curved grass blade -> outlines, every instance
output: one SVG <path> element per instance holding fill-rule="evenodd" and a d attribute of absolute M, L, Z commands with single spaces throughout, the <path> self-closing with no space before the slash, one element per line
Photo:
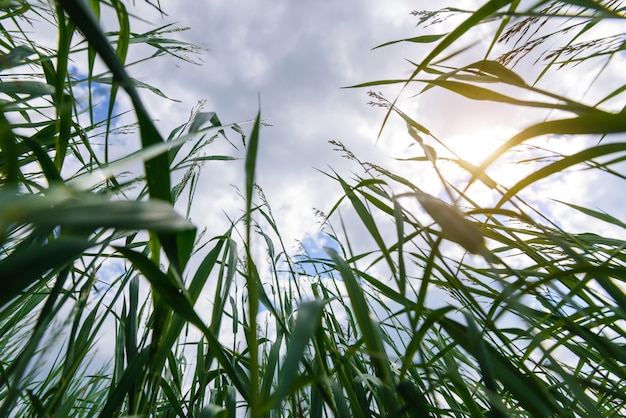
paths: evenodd
<path fill-rule="evenodd" d="M 60 270 L 82 255 L 88 249 L 97 244 L 84 239 L 74 238 L 61 238 L 40 246 L 16 251 L 0 261 L 0 284 L 4 290 L 0 294 L 0 306 L 4 305 L 25 290 L 48 272 Z"/>
<path fill-rule="evenodd" d="M 163 139 L 151 119 L 138 93 L 132 80 L 128 75 L 116 52 L 112 48 L 104 33 L 99 26 L 88 5 L 82 0 L 59 0 L 60 5 L 68 15 L 70 19 L 79 28 L 90 44 L 100 56 L 122 88 L 124 88 L 132 102 L 140 130 L 141 143 L 143 148 L 149 147 L 150 145 L 162 143 Z M 160 154 L 144 163 L 147 184 L 150 197 L 172 203 L 173 199 L 171 192 L 170 162 L 167 154 Z M 158 238 L 173 267 L 180 272 L 188 260 L 190 254 L 178 248 L 178 239 L 176 233 L 160 233 Z M 158 257 L 158 250 L 153 243 L 154 256 Z"/>
<path fill-rule="evenodd" d="M 513 197 L 517 195 L 520 191 L 537 181 L 554 174 L 560 173 L 564 170 L 572 166 L 586 162 L 598 157 L 615 153 L 626 151 L 626 143 L 610 143 L 589 148 L 572 155 L 567 156 L 536 171 L 524 178 L 507 190 L 495 207 L 498 208 Z"/>
<path fill-rule="evenodd" d="M 294 389 L 293 386 L 295 379 L 299 374 L 300 364 L 303 360 L 305 349 L 318 327 L 322 316 L 324 303 L 320 301 L 314 301 L 301 304 L 298 309 L 298 314 L 293 331 L 290 335 L 285 359 L 280 372 L 274 400 L 274 408 L 278 408 L 283 399 Z"/>
<path fill-rule="evenodd" d="M 554 397 L 550 395 L 547 386 L 531 374 L 525 372 L 524 367 L 519 364 L 513 364 L 494 347 L 483 341 L 482 346 L 484 351 L 482 355 L 487 356 L 491 365 L 490 369 L 494 375 L 519 402 L 523 408 L 534 416 L 550 416 L 564 414 L 563 409 L 554 403 Z M 479 355 L 475 348 L 470 342 L 472 341 L 471 334 L 468 329 L 457 322 L 446 317 L 438 321 L 455 341 L 475 357 Z"/>
<path fill-rule="evenodd" d="M 456 42 L 462 36 L 471 29 L 479 24 L 502 8 L 517 0 L 490 0 L 473 13 L 469 18 L 456 27 L 441 40 L 437 45 L 420 63 L 405 83 L 403 89 L 416 78 L 418 74 L 427 68 L 433 60 L 445 50 Z M 382 132 L 391 113 L 394 108 L 398 98 L 396 98 L 389 108 L 381 125 L 379 132 L 379 137 Z"/>
<path fill-rule="evenodd" d="M 478 175 L 484 172 L 494 162 L 509 150 L 529 139 L 540 136 L 549 134 L 562 135 L 602 135 L 626 132 L 626 117 L 620 113 L 602 113 L 582 115 L 574 118 L 548 121 L 539 123 L 531 126 L 523 130 L 509 139 L 484 160 L 478 168 Z M 466 188 L 479 178 L 473 174 Z"/>
<path fill-rule="evenodd" d="M 358 324 L 377 376 L 385 384 L 389 386 L 393 386 L 393 375 L 390 368 L 390 362 L 384 347 L 379 327 L 373 319 L 361 287 L 353 274 L 353 271 L 343 258 L 333 249 L 326 247 L 325 250 L 334 262 L 344 281 L 354 312 Z"/>
<path fill-rule="evenodd" d="M 149 259 L 144 255 L 129 248 L 116 246 L 114 248 L 132 263 L 150 283 L 152 287 L 171 309 L 179 315 L 186 321 L 192 324 L 202 331 L 208 341 L 211 352 L 220 363 L 244 398 L 249 402 L 250 392 L 250 383 L 241 369 L 235 367 L 227 354 L 217 339 L 194 310 L 191 297 L 180 281 L 164 273 Z"/>
<path fill-rule="evenodd" d="M 416 37 L 408 38 L 387 42 L 379 45 L 371 49 L 376 49 L 387 46 L 402 42 L 421 43 L 430 43 L 435 42 L 448 34 L 439 34 L 437 35 L 424 35 Z"/>

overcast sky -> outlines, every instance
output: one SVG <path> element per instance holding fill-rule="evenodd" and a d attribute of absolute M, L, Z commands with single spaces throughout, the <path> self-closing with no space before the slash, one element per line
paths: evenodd
<path fill-rule="evenodd" d="M 304 2 L 282 1 L 200 1 L 184 4 L 164 2 L 165 22 L 177 21 L 180 26 L 192 29 L 177 35 L 189 42 L 206 47 L 208 51 L 201 54 L 202 66 L 195 66 L 169 59 L 153 61 L 149 68 L 137 68 L 138 79 L 148 78 L 170 96 L 182 100 L 182 104 L 159 100 L 152 109 L 164 133 L 186 120 L 191 107 L 201 100 L 206 100 L 205 111 L 216 111 L 223 123 L 252 119 L 260 106 L 263 119 L 273 126 L 262 130 L 257 180 L 264 190 L 286 236 L 290 239 L 300 239 L 317 229 L 313 208 L 328 211 L 340 194 L 340 186 L 315 170 L 327 170 L 331 167 L 346 174 L 353 168 L 327 141 L 339 139 L 365 160 L 379 162 L 401 155 L 406 146 L 406 130 L 402 127 L 399 141 L 385 135 L 377 143 L 376 138 L 385 112 L 368 106 L 367 89 L 341 89 L 346 86 L 377 79 L 406 75 L 410 68 L 399 48 L 370 49 L 384 42 L 414 35 L 416 19 L 409 14 L 415 7 L 415 2 L 403 1 L 385 2 L 368 0 L 339 2 L 329 1 Z M 206 165 L 207 190 L 198 194 L 197 213 L 221 216 L 222 208 L 230 206 L 242 207 L 242 203 L 228 184 L 241 185 L 241 165 L 227 163 Z M 399 91 L 398 86 L 387 91 Z"/>
<path fill-rule="evenodd" d="M 170 35 L 207 49 L 197 56 L 203 65 L 192 65 L 169 58 L 154 60 L 147 66 L 132 67 L 131 74 L 158 87 L 181 103 L 165 101 L 145 93 L 151 111 L 164 135 L 187 119 L 190 109 L 201 100 L 206 100 L 205 111 L 215 111 L 223 123 L 244 121 L 253 118 L 260 106 L 263 119 L 272 126 L 262 130 L 257 179 L 264 191 L 288 243 L 316 232 L 318 225 L 312 208 L 328 211 L 340 195 L 339 185 L 317 171 L 332 168 L 345 175 L 358 168 L 341 157 L 327 141 L 334 140 L 343 142 L 362 159 L 399 169 L 427 191 L 438 192 L 420 166 L 394 162 L 393 158 L 416 154 L 407 148 L 410 141 L 403 124 L 396 120 L 391 122 L 378 141 L 377 135 L 384 116 L 384 110 L 368 106 L 367 89 L 341 89 L 346 86 L 378 79 L 406 77 L 413 68 L 405 59 L 418 60 L 429 47 L 405 43 L 375 50 L 371 49 L 384 42 L 430 33 L 443 33 L 442 27 L 416 28 L 417 19 L 409 13 L 413 10 L 440 8 L 451 2 L 456 7 L 476 7 L 477 1 L 442 2 L 361 0 L 357 1 L 236 1 L 161 2 L 167 16 L 162 19 L 152 11 L 142 15 L 155 25 L 176 22 L 176 27 L 188 27 L 192 30 Z M 457 96 L 437 90 L 416 100 L 404 95 L 403 110 L 444 139 L 454 144 L 466 144 L 467 157 L 477 163 L 502 140 L 514 134 L 537 116 L 514 108 L 460 100 Z M 208 225 L 210 236 L 221 233 L 227 224 L 222 211 L 240 210 L 244 204 L 231 185 L 243 185 L 241 163 L 219 162 L 205 165 L 203 186 L 198 193 L 192 221 L 200 225 Z M 611 191 L 611 179 L 598 189 L 595 178 L 587 173 L 573 173 L 566 178 L 532 188 L 527 195 L 531 201 L 546 201 L 549 197 L 615 210 L 625 202 L 622 196 Z M 579 73 L 561 73 L 546 82 L 552 89 L 581 87 L 581 75 L 594 76 L 583 68 Z M 579 228 L 588 227 L 588 220 L 559 208 L 544 209 L 561 218 L 564 225 Z M 606 70 L 619 84 L 625 81 L 618 64 Z M 504 176 L 523 176 L 532 166 L 518 166 L 515 173 L 499 171 Z M 564 152 L 582 145 L 569 141 L 552 145 Z M 529 81 L 540 67 L 516 68 Z M 215 154 L 230 152 L 238 157 L 244 154 L 215 144 Z M 397 85 L 382 90 L 392 99 L 400 91 Z M 486 32 L 476 31 L 473 35 L 478 42 Z M 138 1 L 133 13 L 147 6 Z M 577 97 L 590 102 L 582 90 Z M 476 47 L 478 54 L 485 48 Z"/>

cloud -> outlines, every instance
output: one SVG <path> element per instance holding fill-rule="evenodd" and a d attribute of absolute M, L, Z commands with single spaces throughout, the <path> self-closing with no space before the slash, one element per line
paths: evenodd
<path fill-rule="evenodd" d="M 165 134 L 185 119 L 190 108 L 199 100 L 206 99 L 206 110 L 217 112 L 224 123 L 253 118 L 260 106 L 262 117 L 273 126 L 262 129 L 257 178 L 274 209 L 280 208 L 279 223 L 285 223 L 283 231 L 290 241 L 315 231 L 313 206 L 330 205 L 339 195 L 339 190 L 333 182 L 315 170 L 345 167 L 344 160 L 327 142 L 332 139 L 338 139 L 364 152 L 364 159 L 380 160 L 393 145 L 374 144 L 383 114 L 368 108 L 365 90 L 346 90 L 341 87 L 392 74 L 397 70 L 390 51 L 369 49 L 391 38 L 405 36 L 412 28 L 409 2 L 404 2 L 385 7 L 384 14 L 378 2 L 352 3 L 323 1 L 312 3 L 274 2 L 270 8 L 263 2 L 230 2 L 196 2 L 192 5 L 167 5 L 168 20 L 180 20 L 180 26 L 189 26 L 193 30 L 178 34 L 188 42 L 206 46 L 211 50 L 202 57 L 204 64 L 200 66 L 177 63 L 181 68 L 175 68 L 171 60 L 155 60 L 149 69 L 137 70 L 137 78 L 145 77 L 150 84 L 162 86 L 165 93 L 182 100 L 182 104 L 150 99 L 151 111 Z M 243 185 L 241 164 L 220 164 L 221 185 L 211 181 L 202 207 L 229 200 L 224 195 L 233 193 L 232 185 Z M 210 162 L 205 171 L 213 171 Z M 397 16 L 407 16 L 405 22 Z"/>

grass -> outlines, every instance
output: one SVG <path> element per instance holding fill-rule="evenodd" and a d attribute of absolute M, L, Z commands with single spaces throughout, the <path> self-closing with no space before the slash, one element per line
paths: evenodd
<path fill-rule="evenodd" d="M 434 130 L 379 92 L 370 92 L 374 104 L 385 110 L 383 129 L 393 117 L 405 123 L 417 154 L 403 162 L 431 172 L 440 183 L 437 197 L 399 170 L 365 163 L 339 142 L 332 143 L 357 167 L 352 179 L 331 170 L 326 177 L 345 194 L 324 216 L 323 232 L 330 243 L 325 256 L 289 253 L 271 209 L 255 179 L 257 150 L 263 144 L 260 112 L 247 135 L 240 124 L 222 124 L 216 114 L 198 109 L 166 138 L 159 133 L 136 90 L 147 86 L 126 73 L 128 51 L 134 43 L 147 42 L 162 54 L 184 56 L 195 48 L 170 38 L 168 26 L 138 35 L 131 30 L 132 19 L 122 1 L 62 1 L 54 4 L 20 1 L 3 3 L 1 50 L 0 159 L 0 280 L 4 288 L 0 303 L 0 416 L 358 416 L 608 417 L 625 415 L 625 241 L 596 230 L 576 234 L 524 197 L 535 184 L 572 175 L 572 168 L 623 180 L 623 85 L 590 103 L 553 89 L 546 81 L 558 69 L 565 73 L 581 62 L 605 68 L 621 54 L 620 33 L 607 36 L 602 25 L 623 19 L 623 4 L 616 1 L 541 2 L 527 10 L 515 1 L 487 1 L 474 11 L 450 10 L 415 14 L 423 26 L 454 14 L 461 22 L 448 33 L 425 34 L 380 45 L 387 48 L 404 43 L 435 44 L 412 68 L 409 78 L 372 81 L 354 86 L 367 89 L 398 85 L 404 94 L 419 86 L 414 100 L 429 100 L 422 92 L 443 88 L 464 99 L 539 111 L 542 118 L 524 127 L 476 166 L 462 160 Z M 235 159 L 227 155 L 210 155 L 212 143 L 227 136 L 242 136 L 246 145 L 242 210 L 220 236 L 203 237 L 181 213 L 191 211 L 202 165 Z M 496 177 L 492 169 L 524 145 L 534 145 L 531 172 L 511 185 Z M 621 232 L 625 225 L 618 215 L 569 201 L 552 203 Z M 140 148 L 117 158 L 111 150 L 121 123 L 136 124 Z M 34 17 L 58 31 L 56 47 L 40 45 L 22 27 Z M 583 150 L 547 150 L 539 140 L 549 135 L 564 142 L 592 136 Z M 491 30 L 492 39 L 478 45 L 483 59 L 465 50 L 463 42 L 481 25 Z M 104 122 L 96 121 L 95 95 L 108 82 L 109 99 Z M 103 34 L 97 20 L 106 7 L 117 17 L 118 30 Z M 543 64 L 533 81 L 516 67 L 537 56 Z M 131 99 L 133 115 L 116 108 L 116 95 L 122 92 Z M 85 62 L 86 79 L 74 75 L 70 62 Z M 355 219 L 362 224 L 370 242 L 357 238 Z M 78 89 L 87 89 L 87 109 L 80 105 Z M 493 197 L 491 206 L 478 204 L 485 190 Z M 100 57 L 107 72 L 96 73 L 95 57 Z M 601 70 L 588 92 L 601 84 Z"/>

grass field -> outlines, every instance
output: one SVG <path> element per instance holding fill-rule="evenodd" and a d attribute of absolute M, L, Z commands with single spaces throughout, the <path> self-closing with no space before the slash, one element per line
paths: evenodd
<path fill-rule="evenodd" d="M 401 163 L 432 172 L 432 183 L 420 184 L 395 168 L 372 165 L 336 140 L 332 145 L 348 158 L 355 174 L 349 178 L 330 169 L 324 175 L 344 196 L 325 210 L 321 232 L 328 244 L 323 255 L 305 246 L 299 254 L 291 254 L 255 174 L 263 110 L 249 123 L 222 124 L 216 114 L 198 108 L 169 135 L 160 133 L 137 89 L 159 90 L 127 75 L 129 49 L 146 43 L 160 51 L 154 56 L 193 51 L 168 25 L 140 35 L 132 30 L 133 19 L 122 0 L 60 0 L 56 2 L 9 0 L 0 3 L 0 284 L 0 416 L 195 416 L 518 417 L 616 417 L 626 415 L 626 265 L 623 214 L 605 212 L 595 204 L 580 206 L 574 188 L 571 201 L 529 199 L 534 188 L 584 173 L 603 187 L 624 181 L 625 84 L 604 91 L 606 70 L 623 59 L 625 5 L 619 1 L 539 1 L 533 6 L 505 0 L 482 1 L 475 10 L 444 9 L 428 13 L 415 12 L 416 37 L 380 45 L 423 44 L 429 48 L 404 78 L 370 81 L 352 87 L 370 90 L 371 104 L 381 109 L 381 131 L 389 120 L 401 120 L 407 129 L 397 133 L 412 141 L 412 156 Z M 451 91 L 461 100 L 536 111 L 539 118 L 504 140 L 478 163 L 470 163 L 421 119 L 399 105 L 413 99 L 427 103 L 431 89 Z M 225 139 L 246 144 L 240 211 L 227 214 L 231 225 L 218 235 L 206 237 L 184 215 L 193 207 L 202 165 L 233 160 L 229 155 L 212 155 L 211 144 Z M 590 84 L 562 91 L 548 80 L 587 65 L 599 72 Z M 567 220 L 552 216 L 565 211 L 588 222 L 589 231 L 569 231 Z M 32 21 L 56 37 L 55 47 L 40 44 L 29 28 Z M 121 156 L 112 143 L 134 137 L 138 145 Z M 500 168 L 517 164 L 525 167 L 524 175 L 512 181 Z M 396 97 L 386 97 L 377 89 L 395 84 L 403 91 Z M 483 40 L 469 53 L 463 46 L 479 32 Z M 129 99 L 131 112 L 116 106 L 120 94 Z M 106 33 L 99 25 L 99 16 L 108 16 Z"/>

